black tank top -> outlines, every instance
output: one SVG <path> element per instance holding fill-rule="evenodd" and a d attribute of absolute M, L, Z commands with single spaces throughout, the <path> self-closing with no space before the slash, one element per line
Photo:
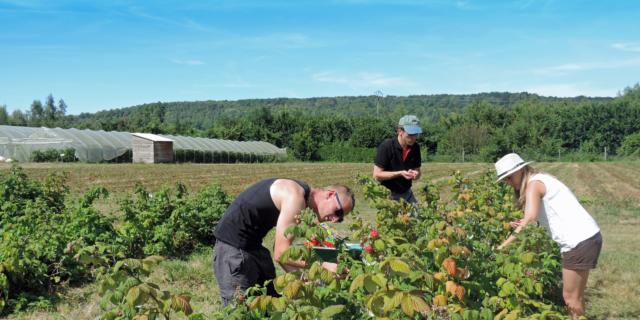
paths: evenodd
<path fill-rule="evenodd" d="M 270 193 L 270 187 L 278 178 L 271 178 L 260 181 L 251 186 L 241 193 L 227 209 L 222 217 L 219 221 L 214 233 L 216 240 L 222 241 L 237 248 L 246 249 L 254 249 L 262 247 L 262 241 L 266 234 L 276 225 L 279 215 L 279 211 L 272 199 Z M 308 185 L 301 181 L 294 180 L 304 189 L 305 204 L 308 199 L 310 193 L 310 189 Z"/>

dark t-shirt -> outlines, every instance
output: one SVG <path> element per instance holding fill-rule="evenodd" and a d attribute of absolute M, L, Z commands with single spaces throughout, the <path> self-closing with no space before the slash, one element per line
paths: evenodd
<path fill-rule="evenodd" d="M 229 206 L 220 220 L 214 232 L 216 239 L 224 242 L 237 248 L 246 249 L 246 250 L 260 248 L 264 237 L 276 225 L 279 215 L 279 211 L 272 199 L 270 193 L 270 187 L 278 178 L 270 178 L 258 182 L 239 194 L 232 204 Z M 305 182 L 295 180 L 304 190 L 305 203 L 308 198 L 310 193 L 310 188 Z"/>
<path fill-rule="evenodd" d="M 396 137 L 383 141 L 378 147 L 374 164 L 386 171 L 399 171 L 403 170 L 416 169 L 421 167 L 421 159 L 420 148 L 417 142 L 410 146 L 409 153 L 404 161 L 402 158 L 403 149 Z M 403 193 L 409 190 L 412 185 L 412 181 L 401 176 L 396 178 L 383 181 L 380 182 L 383 185 L 394 193 Z"/>

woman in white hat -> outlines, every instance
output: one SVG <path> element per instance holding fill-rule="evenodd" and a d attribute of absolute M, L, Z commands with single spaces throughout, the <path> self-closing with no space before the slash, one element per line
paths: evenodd
<path fill-rule="evenodd" d="M 514 241 L 527 224 L 537 221 L 548 231 L 552 239 L 560 245 L 562 257 L 563 298 L 572 317 L 576 318 L 584 314 L 584 306 L 583 297 L 590 270 L 596 267 L 602 244 L 602 238 L 597 223 L 578 201 L 574 194 L 564 184 L 554 177 L 545 173 L 539 173 L 526 162 L 516 153 L 506 155 L 496 162 L 495 166 L 499 181 L 503 180 L 514 188 L 517 207 L 524 210 L 524 219 L 510 223 L 515 229 L 511 235 L 497 248 L 501 250 Z"/>

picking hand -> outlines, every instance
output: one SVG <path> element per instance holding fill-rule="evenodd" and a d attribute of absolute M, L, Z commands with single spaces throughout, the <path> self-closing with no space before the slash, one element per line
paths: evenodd
<path fill-rule="evenodd" d="M 516 228 L 520 226 L 521 224 L 522 226 L 522 222 L 523 220 L 521 219 L 519 220 L 513 221 L 509 223 L 512 228 Z"/>
<path fill-rule="evenodd" d="M 409 180 L 413 180 L 414 175 L 409 171 L 411 170 L 402 170 L 404 171 L 400 171 L 401 176 L 406 179 Z"/>
<path fill-rule="evenodd" d="M 322 265 L 323 268 L 334 273 L 338 272 L 337 271 L 337 264 L 335 263 L 327 262 L 323 262 Z"/>

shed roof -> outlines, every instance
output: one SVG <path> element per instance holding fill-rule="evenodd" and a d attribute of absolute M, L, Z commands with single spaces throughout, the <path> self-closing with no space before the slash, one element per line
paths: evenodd
<path fill-rule="evenodd" d="M 132 135 L 145 139 L 158 142 L 173 142 L 173 140 L 165 137 L 153 134 L 145 133 L 132 133 Z"/>

